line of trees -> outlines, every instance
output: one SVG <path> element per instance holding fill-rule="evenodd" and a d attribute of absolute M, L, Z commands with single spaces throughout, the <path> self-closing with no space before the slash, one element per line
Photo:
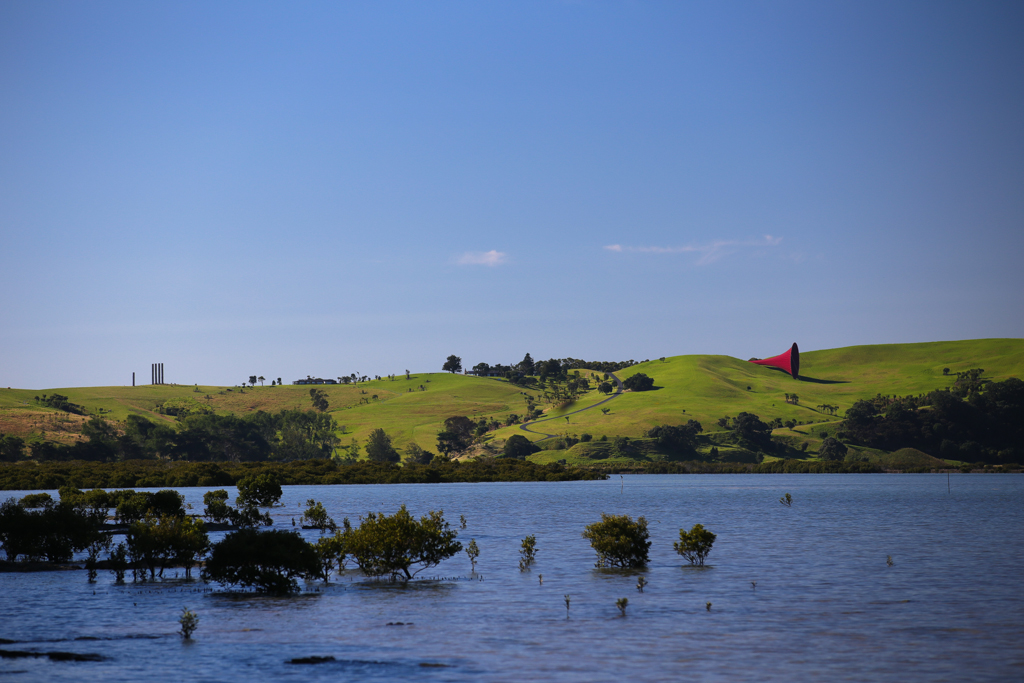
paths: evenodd
<path fill-rule="evenodd" d="M 464 462 L 433 458 L 429 464 L 414 463 L 408 459 L 402 465 L 367 461 L 344 463 L 333 460 L 309 460 L 285 462 L 198 463 L 143 460 L 105 463 L 76 461 L 39 463 L 27 462 L 0 468 L 0 490 L 55 490 L 63 486 L 83 488 L 102 488 L 114 486 L 144 487 L 231 486 L 251 475 L 271 474 L 284 485 L 306 485 L 521 481 L 563 481 L 607 478 L 605 473 L 594 469 L 528 462 L 512 458 L 482 458 Z"/>
<path fill-rule="evenodd" d="M 323 411 L 285 410 L 274 413 L 259 411 L 242 416 L 218 415 L 206 412 L 193 413 L 180 417 L 177 427 L 154 422 L 140 415 L 129 415 L 121 427 L 95 415 L 82 425 L 82 434 L 87 438 L 70 446 L 41 441 L 29 447 L 32 459 L 39 462 L 76 461 L 110 462 L 143 459 L 184 460 L 198 462 L 239 462 L 284 461 L 331 458 L 340 443 L 336 431 L 342 430 L 332 416 Z M 6 462 L 15 462 L 25 457 L 25 441 L 17 437 L 0 436 L 0 459 Z"/>
<path fill-rule="evenodd" d="M 493 365 L 483 362 L 474 365 L 472 369 L 475 373 L 482 375 L 493 374 L 514 381 L 520 382 L 529 377 L 537 377 L 543 382 L 550 378 L 556 380 L 566 381 L 569 371 L 587 369 L 603 373 L 615 372 L 636 364 L 634 360 L 616 362 L 602 361 L 587 361 L 573 358 L 551 359 L 536 362 L 528 352 L 520 362 L 508 365 L 498 363 Z M 443 370 L 455 372 L 462 370 L 461 358 L 453 355 L 448 357 Z M 450 369 L 457 366 L 456 370 Z"/>

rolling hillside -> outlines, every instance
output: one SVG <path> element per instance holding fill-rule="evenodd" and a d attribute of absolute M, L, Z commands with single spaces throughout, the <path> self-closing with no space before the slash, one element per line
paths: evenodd
<path fill-rule="evenodd" d="M 680 424 L 694 418 L 710 430 L 721 416 L 733 416 L 742 411 L 754 413 L 766 420 L 777 418 L 802 422 L 828 422 L 837 419 L 817 409 L 818 404 L 839 405 L 839 416 L 857 400 L 881 394 L 921 394 L 952 385 L 956 372 L 979 367 L 985 369 L 985 378 L 1024 377 L 1024 339 L 986 340 L 850 347 L 801 353 L 801 377 L 797 381 L 784 372 L 731 357 L 700 355 L 670 357 L 638 364 L 616 374 L 622 379 L 641 372 L 655 379 L 655 391 L 636 393 L 627 392 L 609 404 L 611 409 L 607 415 L 594 410 L 547 423 L 554 429 L 537 428 L 544 431 L 636 436 L 657 424 Z M 786 403 L 786 393 L 799 395 L 799 404 Z M 943 376 L 943 368 L 950 368 L 950 376 Z M 516 433 L 512 430 L 502 430 L 502 435 Z"/>
<path fill-rule="evenodd" d="M 799 445 L 801 440 L 817 441 L 855 400 L 882 394 L 919 394 L 952 385 L 956 371 L 984 367 L 986 378 L 1024 377 L 1024 339 L 993 339 L 950 342 L 861 346 L 801 353 L 801 377 L 798 381 L 780 371 L 725 356 L 698 355 L 669 357 L 639 364 L 617 373 L 621 380 L 640 372 L 655 379 L 655 391 L 626 393 L 606 404 L 608 411 L 590 410 L 563 418 L 561 414 L 597 403 L 602 397 L 593 391 L 569 407 L 552 407 L 535 429 L 548 433 L 638 437 L 655 424 L 682 424 L 691 418 L 702 422 L 706 433 L 718 431 L 717 419 L 744 411 L 755 413 L 766 421 L 775 418 L 802 423 L 795 430 L 781 429 L 774 433 Z M 365 439 L 371 430 L 382 426 L 400 449 L 413 440 L 427 450 L 436 450 L 435 436 L 445 418 L 455 415 L 501 419 L 525 412 L 524 392 L 540 398 L 542 391 L 528 391 L 500 380 L 442 373 L 419 374 L 352 385 L 321 386 L 330 403 L 330 413 L 345 429 L 341 439 Z M 71 416 L 61 423 L 58 412 L 38 405 L 33 397 L 60 392 L 89 412 L 120 421 L 132 413 L 172 423 L 173 418 L 155 412 L 159 404 L 173 398 L 194 398 L 222 414 L 310 407 L 309 387 L 294 386 L 239 388 L 146 385 L 135 387 L 103 387 L 38 390 L 0 389 L 0 431 L 35 439 L 42 438 L 68 443 L 76 438 L 83 418 Z M 517 433 L 534 440 L 542 438 L 513 426 L 489 433 L 497 443 Z M 817 408 L 823 404 L 837 405 L 840 410 L 835 417 Z M 567 457 L 563 452 L 532 455 L 539 460 Z M 799 395 L 799 403 L 786 403 L 786 393 Z M 812 433 L 807 425 L 821 423 Z"/>

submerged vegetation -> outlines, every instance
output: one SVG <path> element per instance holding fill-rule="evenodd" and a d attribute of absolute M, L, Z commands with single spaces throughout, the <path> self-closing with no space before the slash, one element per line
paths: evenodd
<path fill-rule="evenodd" d="M 443 511 L 431 511 L 416 521 L 403 504 L 398 511 L 390 517 L 381 513 L 368 513 L 357 528 L 347 524 L 340 538 L 345 550 L 353 559 L 365 575 L 373 577 L 385 577 L 392 581 L 401 579 L 407 581 L 423 570 L 434 567 L 462 550 L 462 544 L 456 540 L 458 533 L 450 527 L 443 515 Z"/>
<path fill-rule="evenodd" d="M 684 529 L 680 529 L 679 534 L 680 540 L 673 545 L 677 553 L 694 566 L 703 566 L 717 536 L 699 524 L 695 524 L 689 532 Z"/>
<path fill-rule="evenodd" d="M 635 521 L 629 515 L 613 515 L 601 514 L 601 521 L 588 525 L 582 535 L 589 540 L 597 555 L 596 566 L 600 568 L 640 568 L 646 566 L 649 561 L 649 553 L 650 545 L 647 519 L 642 516 Z"/>

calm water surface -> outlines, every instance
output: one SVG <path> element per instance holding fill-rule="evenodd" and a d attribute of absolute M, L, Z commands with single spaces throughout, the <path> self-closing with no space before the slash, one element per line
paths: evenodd
<path fill-rule="evenodd" d="M 100 663 L 62 663 L 45 660 L 0 660 L 1 678 L 12 681 L 262 680 L 599 681 L 694 679 L 739 681 L 860 680 L 1024 680 L 1024 477 L 1017 475 L 953 475 L 949 494 L 945 475 L 664 475 L 623 477 L 601 482 L 284 487 L 283 507 L 274 509 L 275 528 L 291 528 L 309 498 L 319 499 L 338 522 L 372 511 L 394 512 L 404 502 L 415 516 L 439 508 L 456 527 L 460 513 L 468 519 L 459 540 L 476 539 L 482 553 L 474 576 L 464 553 L 428 573 L 440 577 L 403 586 L 368 581 L 353 571 L 290 598 L 204 591 L 204 584 L 168 578 L 156 583 L 115 585 L 107 572 L 91 585 L 82 571 L 0 575 L 0 638 L 19 641 L 3 649 L 97 653 L 108 658 Z M 648 517 L 653 545 L 644 594 L 635 588 L 639 573 L 594 569 L 594 552 L 579 534 L 603 512 Z M 700 522 L 719 536 L 706 569 L 685 568 L 671 546 L 681 528 Z M 538 560 L 533 572 L 517 571 L 519 541 L 529 533 L 537 536 Z M 196 611 L 202 620 L 191 644 L 175 634 L 183 605 Z M 290 658 L 333 655 L 333 664 L 292 665 Z M 180 490 L 198 510 L 207 488 Z M 621 596 L 630 599 L 625 618 L 614 605 Z M 788 491 L 795 500 L 790 509 L 777 502 Z M 563 596 L 572 598 L 568 619 Z"/>

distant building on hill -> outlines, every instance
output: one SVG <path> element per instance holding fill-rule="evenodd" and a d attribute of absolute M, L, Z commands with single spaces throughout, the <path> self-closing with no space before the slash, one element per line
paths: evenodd
<path fill-rule="evenodd" d="M 293 381 L 292 385 L 307 385 L 338 384 L 338 381 L 334 379 L 312 378 L 311 376 L 307 376 L 307 378 Z"/>
<path fill-rule="evenodd" d="M 487 370 L 464 370 L 464 375 L 472 375 L 484 377 L 500 377 L 504 376 L 504 372 L 496 368 L 491 368 Z"/>

